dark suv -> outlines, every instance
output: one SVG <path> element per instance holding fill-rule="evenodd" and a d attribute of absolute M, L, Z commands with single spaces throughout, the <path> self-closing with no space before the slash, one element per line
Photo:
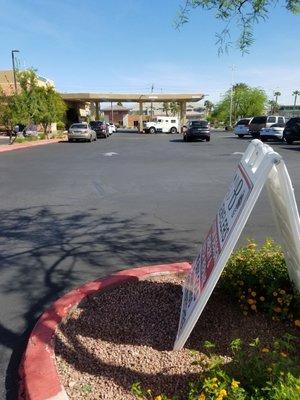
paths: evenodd
<path fill-rule="evenodd" d="M 183 126 L 183 131 L 182 129 L 183 136 L 183 140 L 187 142 L 188 141 L 198 139 L 206 140 L 207 142 L 210 141 L 210 126 L 207 120 L 191 120 L 187 125 Z"/>
<path fill-rule="evenodd" d="M 102 121 L 91 121 L 90 124 L 91 128 L 96 132 L 97 138 L 102 138 L 100 137 L 107 138 L 109 135 L 109 130 L 108 125 L 106 122 Z"/>
<path fill-rule="evenodd" d="M 300 117 L 294 117 L 296 118 L 291 118 L 286 124 L 285 128 L 283 132 L 283 139 L 289 144 L 293 144 L 294 141 L 300 141 Z"/>

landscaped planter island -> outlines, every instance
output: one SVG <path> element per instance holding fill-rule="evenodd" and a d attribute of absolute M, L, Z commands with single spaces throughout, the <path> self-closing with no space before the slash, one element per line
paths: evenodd
<path fill-rule="evenodd" d="M 189 263 L 178 263 L 126 270 L 87 284 L 69 293 L 54 303 L 52 307 L 41 316 L 30 337 L 20 370 L 22 381 L 19 398 L 39 400 L 54 399 L 108 399 L 121 400 L 141 398 L 156 399 L 173 398 L 176 394 L 179 399 L 188 399 L 189 382 L 198 382 L 200 374 L 208 368 L 211 348 L 203 343 L 215 343 L 214 352 L 221 355 L 224 363 L 230 363 L 232 355 L 228 345 L 233 340 L 239 338 L 245 343 L 251 343 L 257 337 L 261 338 L 256 350 L 265 357 L 272 353 L 273 337 L 281 337 L 287 332 L 295 334 L 297 329 L 288 322 L 275 321 L 263 313 L 242 315 L 239 304 L 219 289 L 215 290 L 190 337 L 184 349 L 177 351 L 172 350 L 177 330 L 180 312 L 182 285 L 185 275 L 190 268 Z M 193 399 L 224 399 L 229 394 L 220 380 L 220 386 L 213 390 L 219 390 L 220 396 L 208 397 L 200 389 Z M 232 394 L 239 390 L 238 385 L 233 382 Z M 290 355 L 281 351 L 283 360 Z M 168 397 L 162 397 L 164 392 Z"/>

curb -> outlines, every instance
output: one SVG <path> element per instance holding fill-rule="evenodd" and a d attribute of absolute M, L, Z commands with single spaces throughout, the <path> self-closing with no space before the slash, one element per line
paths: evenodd
<path fill-rule="evenodd" d="M 80 287 L 69 292 L 52 304 L 41 316 L 32 331 L 29 338 L 28 343 L 19 368 L 19 373 L 20 379 L 18 400 L 68 400 L 68 397 L 60 380 L 56 367 L 53 340 L 57 325 L 66 317 L 70 310 L 78 304 L 84 298 L 100 290 L 108 288 L 112 288 L 122 283 L 132 280 L 138 280 L 147 276 L 153 276 L 168 273 L 175 273 L 184 272 L 190 269 L 190 264 L 186 262 L 165 264 L 135 268 L 121 271 L 100 279 L 87 283 Z"/>
<path fill-rule="evenodd" d="M 44 140 L 36 141 L 25 143 L 21 143 L 9 145 L 1 145 L 0 148 L 0 153 L 13 151 L 16 150 L 44 145 L 57 143 L 62 141 L 64 139 L 47 139 L 49 140 Z"/>

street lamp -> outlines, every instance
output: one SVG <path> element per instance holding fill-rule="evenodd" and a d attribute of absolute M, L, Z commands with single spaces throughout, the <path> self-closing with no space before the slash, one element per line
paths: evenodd
<path fill-rule="evenodd" d="M 14 54 L 17 53 L 19 53 L 19 50 L 13 50 L 11 51 L 12 57 L 12 63 L 13 69 L 14 81 L 15 93 L 17 93 L 17 88 L 16 73 L 15 62 L 15 58 Z"/>

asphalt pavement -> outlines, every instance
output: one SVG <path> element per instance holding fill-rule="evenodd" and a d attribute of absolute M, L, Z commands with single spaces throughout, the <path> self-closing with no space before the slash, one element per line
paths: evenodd
<path fill-rule="evenodd" d="M 125 268 L 193 259 L 206 233 L 231 180 L 236 166 L 250 139 L 239 139 L 228 133 L 213 132 L 211 142 L 183 143 L 179 135 L 143 135 L 119 132 L 111 137 L 92 143 L 61 143 L 13 152 L 0 154 L 0 211 L 1 215 L 0 232 L 0 266 L 1 270 L 0 297 L 0 399 L 15 399 L 17 386 L 17 367 L 29 333 L 38 317 L 49 304 L 67 291 L 88 281 Z M 266 194 L 263 192 L 240 239 L 241 244 L 248 238 L 254 238 L 260 242 L 270 236 L 279 240 Z M 299 167 L 300 145 L 289 146 L 276 143 L 272 146 L 284 157 L 292 179 L 298 203 L 300 199 L 300 180 Z"/>

